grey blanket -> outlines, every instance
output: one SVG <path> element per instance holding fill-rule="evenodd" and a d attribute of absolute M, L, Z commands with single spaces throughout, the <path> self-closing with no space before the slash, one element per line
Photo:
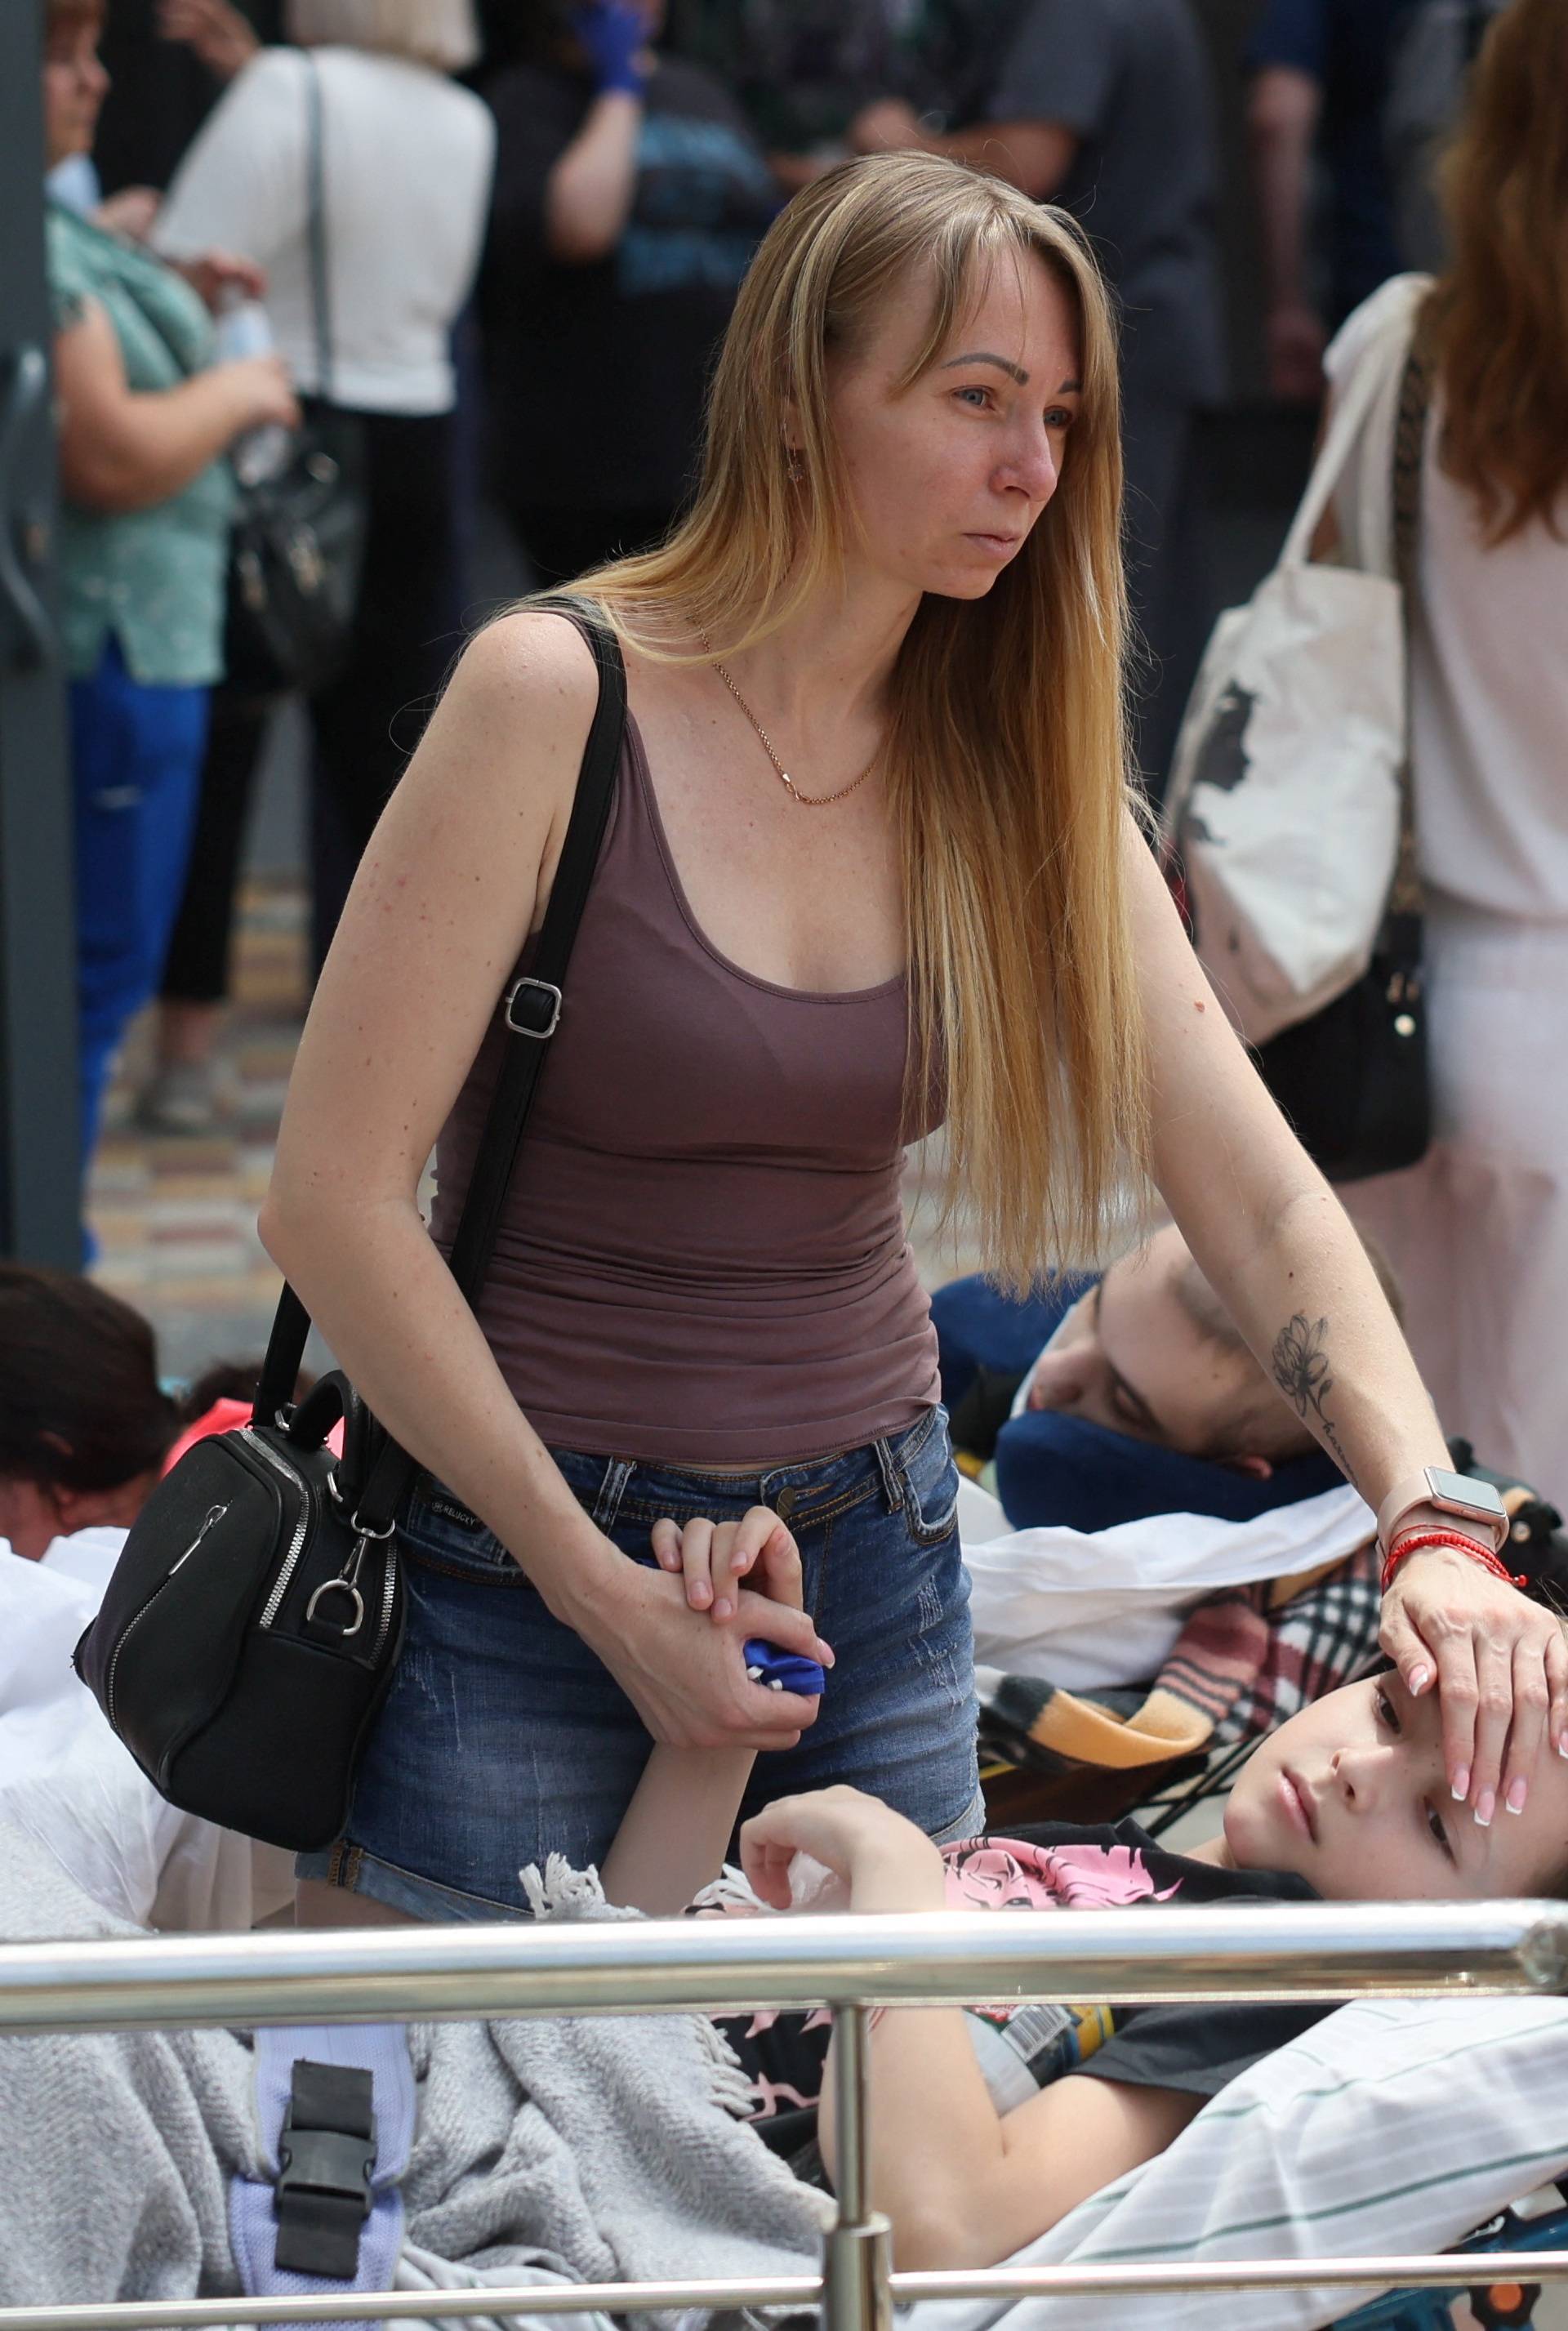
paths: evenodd
<path fill-rule="evenodd" d="M 720 2042 L 704 2018 L 675 2015 L 412 2026 L 409 2036 L 420 2092 L 420 2123 L 404 2188 L 409 2240 L 442 2260 L 479 2268 L 551 2266 L 579 2281 L 814 2272 L 828 2203 L 796 2180 L 737 2117 L 743 2092 Z M 229 2031 L 0 2039 L 0 2303 L 17 2305 L 233 2296 L 239 2289 L 227 2231 L 228 2184 L 234 2174 L 259 2176 L 248 2040 Z M 47 1939 L 133 1933 L 90 1904 L 35 1841 L 0 1823 L 0 1938 Z M 552 1866 L 548 1916 L 607 1915 L 591 1889 Z"/>

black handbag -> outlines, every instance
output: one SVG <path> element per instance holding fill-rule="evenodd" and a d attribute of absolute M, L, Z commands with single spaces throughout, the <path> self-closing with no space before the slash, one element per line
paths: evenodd
<path fill-rule="evenodd" d="M 333 352 L 326 234 L 323 103 L 318 64 L 305 50 L 308 114 L 308 241 L 318 385 L 283 467 L 271 477 L 240 487 L 240 504 L 231 539 L 224 652 L 226 686 L 236 694 L 261 697 L 292 690 L 311 693 L 336 677 L 348 652 L 359 596 L 368 522 L 364 431 L 359 416 L 337 409 L 332 403 Z"/>
<path fill-rule="evenodd" d="M 1399 1170 L 1421 1162 L 1432 1140 L 1428 1031 L 1422 966 L 1423 896 L 1419 871 L 1412 769 L 1409 741 L 1401 772 L 1401 834 L 1395 873 L 1368 970 L 1326 1007 L 1269 1041 L 1254 1054 L 1259 1071 L 1310 1156 L 1331 1181 L 1342 1182 Z M 1393 506 L 1396 565 L 1404 596 L 1407 635 L 1415 585 L 1422 455 L 1435 368 L 1430 305 L 1419 317 L 1402 382 L 1394 456 Z"/>
<path fill-rule="evenodd" d="M 390 1686 L 403 1639 L 404 1594 L 395 1520 L 417 1463 L 377 1426 L 340 1372 L 325 1375 L 298 1407 L 292 1400 L 310 1320 L 290 1288 L 280 1302 L 251 1423 L 197 1442 L 153 1492 L 130 1530 L 98 1614 L 77 1644 L 74 1665 L 138 1766 L 169 1803 L 218 1823 L 293 1851 L 318 1849 L 340 1836 L 347 1818 L 357 1757 Z M 510 1033 L 449 1261 L 455 1280 L 471 1307 L 484 1280 L 505 1196 L 547 1048 L 562 1015 L 566 971 L 613 795 L 625 719 L 625 671 L 613 634 L 579 615 L 598 662 L 600 692 L 562 854 L 529 975 L 512 980 L 499 1006 Z M 325 1444 L 339 1415 L 347 1420 L 341 1461 Z"/>

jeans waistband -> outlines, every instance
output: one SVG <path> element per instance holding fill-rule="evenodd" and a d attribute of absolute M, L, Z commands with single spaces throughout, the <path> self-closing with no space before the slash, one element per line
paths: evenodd
<path fill-rule="evenodd" d="M 549 1451 L 599 1527 L 609 1529 L 635 1480 L 640 1497 L 662 1493 L 770 1506 L 785 1520 L 805 1508 L 817 1514 L 826 1503 L 858 1502 L 866 1495 L 878 1491 L 887 1511 L 895 1512 L 907 1503 L 908 1470 L 939 1426 L 943 1413 L 935 1407 L 905 1432 L 811 1460 L 798 1460 L 749 1473 L 709 1472 L 654 1460 L 602 1456 L 556 1449 Z"/>

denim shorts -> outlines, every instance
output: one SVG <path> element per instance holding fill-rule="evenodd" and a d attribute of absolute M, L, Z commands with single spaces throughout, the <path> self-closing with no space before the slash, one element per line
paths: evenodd
<path fill-rule="evenodd" d="M 578 1635 L 554 1616 L 497 1538 L 431 1475 L 421 1475 L 411 1491 L 399 1532 L 408 1591 L 407 1632 L 398 1671 L 363 1762 L 346 1836 L 333 1848 L 299 1858 L 299 1876 L 327 1880 L 427 1920 L 459 1921 L 527 1914 L 519 1870 L 557 1851 L 577 1868 L 602 1862 L 648 1757 L 650 1740 L 631 1701 Z M 880 1796 L 940 1841 L 980 1827 L 968 1581 L 960 1556 L 955 1515 L 957 1483 L 943 1411 L 936 1409 L 899 1436 L 822 1460 L 739 1477 L 552 1451 L 584 1509 L 624 1554 L 651 1564 L 651 1527 L 658 1518 L 733 1519 L 758 1502 L 782 1511 L 802 1549 L 806 1605 L 837 1656 L 817 1719 L 794 1749 L 759 1756 L 742 1815 L 799 1790 L 848 1783 Z"/>

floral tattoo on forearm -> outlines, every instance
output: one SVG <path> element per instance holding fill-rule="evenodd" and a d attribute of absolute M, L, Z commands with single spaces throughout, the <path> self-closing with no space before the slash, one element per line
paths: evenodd
<path fill-rule="evenodd" d="M 1351 1485 L 1358 1488 L 1355 1474 L 1325 1404 L 1335 1385 L 1326 1346 L 1329 1320 L 1325 1317 L 1311 1324 L 1303 1313 L 1295 1314 L 1278 1336 L 1272 1353 L 1274 1381 L 1304 1422 L 1315 1417 L 1319 1435 Z"/>

